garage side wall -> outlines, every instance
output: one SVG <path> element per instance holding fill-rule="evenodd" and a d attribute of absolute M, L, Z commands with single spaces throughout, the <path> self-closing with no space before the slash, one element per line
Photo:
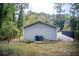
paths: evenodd
<path fill-rule="evenodd" d="M 24 36 L 24 40 L 31 40 L 29 39 L 34 40 L 35 40 L 35 36 L 43 36 L 45 38 L 43 39 L 52 40 L 57 40 L 57 28 L 51 27 L 47 25 L 38 23 L 39 24 L 35 24 L 31 26 L 24 28 L 24 34 L 23 32 Z"/>

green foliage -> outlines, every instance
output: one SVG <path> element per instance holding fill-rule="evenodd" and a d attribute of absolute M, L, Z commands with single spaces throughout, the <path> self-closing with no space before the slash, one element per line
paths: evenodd
<path fill-rule="evenodd" d="M 17 24 L 17 26 L 21 32 L 23 28 L 24 18 L 24 9 L 28 8 L 28 3 L 18 3 L 20 4 L 16 4 L 17 9 L 19 12 Z"/>
<path fill-rule="evenodd" d="M 67 15 L 69 14 L 65 15 L 65 17 L 66 21 L 65 19 L 63 30 L 66 31 L 71 31 L 70 23 L 71 19 L 71 15 Z"/>
<path fill-rule="evenodd" d="M 7 4 L 6 5 L 5 3 L 4 8 L 6 15 L 4 18 L 5 21 L 6 19 L 9 20 L 15 21 L 14 17 L 16 9 L 15 4 L 9 3 Z"/>
<path fill-rule="evenodd" d="M 75 31 L 76 29 L 76 23 L 75 18 L 72 18 L 70 22 L 71 31 Z"/>
<path fill-rule="evenodd" d="M 11 39 L 17 37 L 18 37 L 19 33 L 20 33 L 19 28 L 17 28 L 18 23 L 17 25 L 16 20 L 16 16 L 15 18 L 16 14 L 15 14 L 17 7 L 16 9 L 16 4 L 10 3 L 6 3 L 4 4 L 0 4 L 0 40 L 4 40 Z M 19 22 L 22 23 L 23 23 L 23 21 Z"/>
<path fill-rule="evenodd" d="M 73 3 L 72 6 L 71 10 L 73 10 L 72 13 L 72 19 L 70 25 L 71 25 L 71 29 L 75 32 L 75 35 L 74 35 L 77 40 L 79 41 L 79 18 L 78 20 L 79 14 L 79 3 Z M 76 15 L 76 16 L 75 17 L 75 15 Z"/>
<path fill-rule="evenodd" d="M 79 13 L 79 3 L 73 3 L 71 8 L 75 10 L 75 14 L 78 15 Z"/>
<path fill-rule="evenodd" d="M 54 20 L 54 25 L 60 27 L 61 27 L 62 30 L 64 26 L 64 20 Z"/>
<path fill-rule="evenodd" d="M 20 31 L 22 31 L 23 25 L 23 21 L 24 23 L 23 18 L 24 18 L 23 15 L 23 10 L 20 10 L 19 17 L 18 18 L 17 25 Z"/>
<path fill-rule="evenodd" d="M 6 56 L 14 54 L 13 55 L 15 54 L 15 49 L 4 48 L 0 48 L 0 56 Z"/>
<path fill-rule="evenodd" d="M 28 11 L 26 16 L 25 14 L 25 20 L 24 24 L 27 25 L 34 23 L 38 21 L 44 22 L 44 24 L 47 20 L 48 21 L 50 20 L 47 18 L 51 17 L 47 14 L 40 12 L 42 13 L 37 13 L 30 11 Z"/>
<path fill-rule="evenodd" d="M 17 29 L 16 22 L 14 20 L 15 18 L 14 17 L 16 9 L 15 4 L 9 3 L 4 3 L 6 4 L 2 3 L 0 5 L 0 26 L 1 24 L 0 29 L 0 40 L 5 40 L 13 38 L 15 38 L 19 32 L 18 27 Z"/>
<path fill-rule="evenodd" d="M 79 40 L 79 30 L 76 30 L 75 33 L 75 37 L 78 42 Z"/>
<path fill-rule="evenodd" d="M 4 10 L 4 3 L 0 3 L 0 28 L 3 20 L 4 14 L 3 10 L 4 12 L 3 8 Z"/>
<path fill-rule="evenodd" d="M 6 47 L 0 47 L 0 56 L 15 56 L 19 55 L 17 56 L 22 55 L 23 51 L 22 50 L 18 48 L 12 48 L 14 47 L 9 48 L 8 46 Z"/>
<path fill-rule="evenodd" d="M 30 39 L 23 42 L 27 43 L 33 43 L 34 41 Z"/>
<path fill-rule="evenodd" d="M 77 23 L 76 28 L 76 30 L 79 30 L 79 20 L 75 23 Z"/>
<path fill-rule="evenodd" d="M 0 29 L 0 40 L 5 40 L 13 38 L 18 36 L 19 32 L 18 28 L 17 27 L 13 21 L 4 21 L 1 28 Z"/>
<path fill-rule="evenodd" d="M 75 37 L 79 42 L 79 21 L 77 21 L 77 24 L 75 33 Z"/>

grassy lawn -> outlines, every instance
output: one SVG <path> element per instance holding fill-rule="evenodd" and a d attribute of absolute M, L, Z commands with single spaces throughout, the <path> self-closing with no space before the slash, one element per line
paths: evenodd
<path fill-rule="evenodd" d="M 7 56 L 9 55 L 12 56 L 10 55 L 14 56 L 18 56 L 16 55 L 21 56 L 72 56 L 79 55 L 79 42 L 53 42 L 51 43 L 42 44 L 30 43 L 23 43 L 9 44 L 0 44 L 0 55 L 7 55 Z"/>

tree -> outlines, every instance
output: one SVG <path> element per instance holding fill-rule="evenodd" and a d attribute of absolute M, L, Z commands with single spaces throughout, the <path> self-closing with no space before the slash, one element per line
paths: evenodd
<path fill-rule="evenodd" d="M 0 26 L 1 24 L 0 29 L 0 40 L 8 40 L 8 44 L 10 39 L 11 41 L 12 37 L 13 37 L 17 36 L 15 35 L 19 33 L 18 32 L 15 34 L 14 34 L 18 29 L 16 25 L 15 19 L 14 15 L 15 17 L 15 13 L 16 9 L 15 4 L 9 3 L 5 4 L 0 4 L 0 19 L 1 17 L 0 22 Z M 13 30 L 13 28 L 14 28 L 14 29 Z M 17 30 L 16 31 L 16 29 L 17 29 Z"/>
<path fill-rule="evenodd" d="M 7 11 L 6 7 L 7 5 L 3 3 L 0 3 L 0 28 L 2 24 L 2 23 L 5 19 L 7 14 L 7 12 L 6 9 Z"/>
<path fill-rule="evenodd" d="M 64 5 L 63 3 L 55 3 L 54 9 L 56 10 L 57 14 L 61 14 L 66 11 L 62 9 Z"/>
<path fill-rule="evenodd" d="M 51 16 L 48 14 L 42 13 L 44 12 L 38 13 L 30 11 L 29 10 L 25 16 L 25 20 L 24 24 L 27 25 L 40 21 L 46 23 L 50 24 L 49 19 Z"/>
<path fill-rule="evenodd" d="M 72 10 L 74 10 L 73 14 L 72 12 L 72 16 L 73 18 L 72 19 L 73 21 L 71 25 L 74 26 L 72 27 L 74 31 L 74 33 L 76 35 L 74 35 L 77 40 L 79 41 L 79 19 L 76 18 L 79 17 L 79 3 L 73 3 L 72 6 Z M 74 25 L 72 25 L 72 24 L 73 24 Z"/>
<path fill-rule="evenodd" d="M 4 18 L 7 24 L 8 21 L 12 22 L 13 21 L 14 23 L 14 14 L 16 10 L 15 5 L 16 4 L 7 3 L 9 4 L 5 4 L 5 10 L 6 16 Z M 8 40 L 8 44 L 10 39 L 11 41 L 11 38 L 12 34 L 11 36 L 12 31 L 10 34 L 9 32 L 10 37 L 9 35 L 10 38 Z M 10 28 L 6 28 L 8 29 L 8 33 L 10 30 Z M 6 34 L 7 36 L 7 33 Z"/>
<path fill-rule="evenodd" d="M 55 19 L 53 23 L 55 23 L 53 24 L 61 28 L 62 30 L 64 26 L 64 19 L 65 21 L 64 16 L 64 14 L 62 14 L 66 11 L 63 9 L 63 6 L 66 4 L 60 3 L 55 3 L 54 9 L 56 10 L 56 14 L 57 13 L 55 18 L 56 20 Z"/>
<path fill-rule="evenodd" d="M 13 38 L 17 37 L 19 32 L 19 30 L 13 21 L 6 21 L 8 22 L 5 21 L 4 20 L 0 30 L 0 39 L 3 40 L 8 40 L 8 44 L 9 42 L 12 38 Z"/>
<path fill-rule="evenodd" d="M 64 20 L 54 20 L 54 25 L 62 28 L 60 29 L 62 30 L 64 26 Z"/>
<path fill-rule="evenodd" d="M 76 9 L 75 8 L 73 3 L 70 11 L 72 15 L 70 24 L 71 30 L 71 31 L 75 31 L 76 29 L 76 19 L 75 21 L 76 17 L 75 19 L 76 11 Z"/>
<path fill-rule="evenodd" d="M 3 11 L 4 7 L 4 3 L 0 3 L 0 27 L 1 27 L 3 19 L 3 15 L 4 16 L 3 14 L 5 13 L 3 13 L 4 9 Z"/>
<path fill-rule="evenodd" d="M 23 27 L 24 19 L 24 9 L 28 8 L 28 5 L 30 4 L 26 3 L 18 3 L 20 4 L 16 4 L 17 9 L 19 12 L 17 24 L 18 29 L 20 30 L 19 39 L 20 41 L 20 35 L 21 37 Z"/>

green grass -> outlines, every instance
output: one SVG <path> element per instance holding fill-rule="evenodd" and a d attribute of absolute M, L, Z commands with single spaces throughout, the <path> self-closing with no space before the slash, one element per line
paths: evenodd
<path fill-rule="evenodd" d="M 74 42 L 76 43 L 72 42 L 53 42 L 51 43 L 42 44 L 30 43 L 24 43 L 10 44 L 0 44 L 0 55 L 9 56 L 69 56 L 72 55 L 70 56 L 75 55 L 79 55 L 79 42 Z"/>

